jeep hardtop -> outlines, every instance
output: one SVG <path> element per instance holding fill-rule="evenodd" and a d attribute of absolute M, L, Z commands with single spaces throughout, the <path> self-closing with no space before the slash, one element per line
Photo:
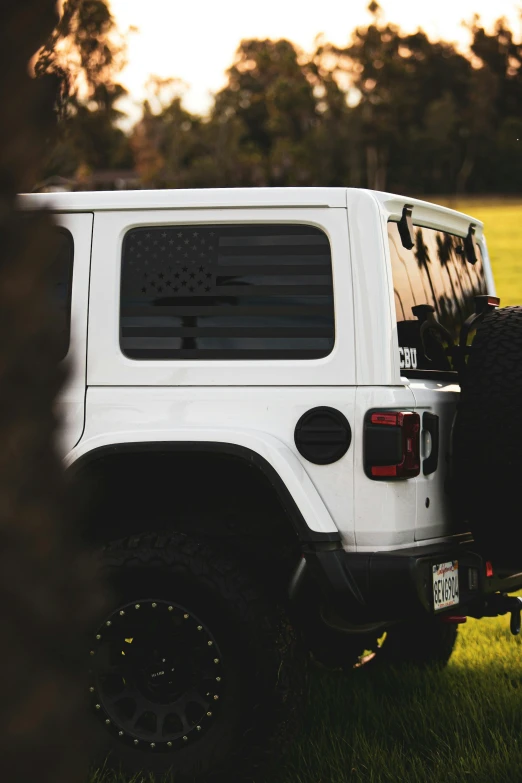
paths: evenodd
<path fill-rule="evenodd" d="M 212 771 L 252 769 L 287 743 L 301 709 L 308 657 L 336 667 L 354 666 L 363 650 L 375 652 L 373 663 L 446 663 L 452 651 L 459 623 L 470 617 L 512 612 L 512 630 L 520 629 L 519 600 L 506 594 L 522 587 L 522 563 L 493 547 L 499 536 L 484 536 L 465 498 L 476 478 L 469 461 L 484 457 L 484 441 L 475 437 L 477 417 L 490 415 L 477 400 L 456 417 L 460 391 L 473 359 L 472 336 L 500 315 L 481 221 L 444 207 L 396 195 L 349 188 L 265 188 L 38 194 L 20 196 L 21 208 L 52 210 L 61 242 L 56 290 L 63 330 L 63 356 L 70 373 L 58 403 L 61 420 L 59 446 L 82 495 L 88 487 L 86 534 L 91 545 L 103 548 L 104 568 L 113 590 L 111 611 L 92 635 L 89 658 L 92 705 L 113 764 L 131 769 L 174 770 L 177 780 L 205 779 Z M 480 362 L 473 377 L 485 378 Z"/>

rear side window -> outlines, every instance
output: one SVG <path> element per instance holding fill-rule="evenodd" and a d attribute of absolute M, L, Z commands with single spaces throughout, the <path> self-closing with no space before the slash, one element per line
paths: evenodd
<path fill-rule="evenodd" d="M 446 349 L 449 342 L 441 330 L 425 329 L 421 334 L 421 327 L 424 316 L 422 310 L 414 312 L 414 308 L 422 304 L 432 305 L 435 317 L 457 345 L 462 324 L 474 311 L 474 296 L 487 293 L 480 246 L 476 246 L 478 260 L 474 266 L 466 260 L 463 238 L 452 234 L 422 227 L 415 226 L 415 244 L 412 250 L 405 249 L 402 244 L 397 223 L 391 222 L 387 225 L 391 255 L 401 370 L 402 374 L 414 377 L 431 371 L 446 372 L 455 370 Z"/>
<path fill-rule="evenodd" d="M 239 225 L 188 225 L 141 227 L 128 231 L 123 240 L 120 315 L 120 343 L 123 354 L 134 359 L 317 359 L 330 354 L 334 344 L 334 315 L 330 242 L 322 230 L 304 225 L 243 224 Z"/>
<path fill-rule="evenodd" d="M 63 228 L 57 228 L 57 252 L 51 267 L 51 296 L 57 319 L 59 333 L 58 360 L 64 359 L 68 353 L 70 341 L 71 307 L 74 249 L 74 243 L 72 235 L 69 231 Z"/>

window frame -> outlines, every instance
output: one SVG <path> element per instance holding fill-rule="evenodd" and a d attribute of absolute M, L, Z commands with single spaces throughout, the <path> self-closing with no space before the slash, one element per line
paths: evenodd
<path fill-rule="evenodd" d="M 120 353 L 126 360 L 140 364 L 149 362 L 170 363 L 188 362 L 192 364 L 226 362 L 238 365 L 242 362 L 271 363 L 282 364 L 286 362 L 296 362 L 310 364 L 323 361 L 332 356 L 337 346 L 337 322 L 334 279 L 334 254 L 330 235 L 326 228 L 313 221 L 307 222 L 300 220 L 253 220 L 208 221 L 195 223 L 186 221 L 130 224 L 122 234 L 121 241 L 119 285 L 118 330 L 118 342 Z M 267 228 L 283 229 L 287 226 L 296 229 L 303 229 L 303 234 L 296 231 L 296 236 L 302 236 L 308 229 L 316 232 L 324 238 L 328 249 L 329 267 L 324 269 L 330 280 L 330 312 L 328 313 L 331 345 L 325 352 L 313 357 L 302 357 L 297 350 L 294 355 L 277 356 L 284 351 L 286 355 L 291 353 L 292 349 L 271 349 L 271 355 L 256 356 L 256 349 L 243 350 L 242 355 L 233 356 L 234 349 L 215 349 L 216 356 L 208 356 L 194 357 L 178 356 L 158 357 L 153 350 L 150 356 L 136 356 L 129 353 L 122 345 L 123 292 L 124 288 L 124 268 L 126 241 L 129 234 L 138 230 L 191 230 L 195 227 L 219 230 L 246 227 L 258 232 Z M 228 354 L 224 356 L 220 355 L 221 350 Z M 270 351 L 262 349 L 264 354 Z M 161 316 L 161 305 L 158 309 Z M 274 271 L 279 268 L 274 265 Z"/>

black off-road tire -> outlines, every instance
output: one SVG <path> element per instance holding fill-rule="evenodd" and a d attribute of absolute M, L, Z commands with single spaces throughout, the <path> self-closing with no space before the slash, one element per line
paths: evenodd
<path fill-rule="evenodd" d="M 203 545 L 180 534 L 137 536 L 111 544 L 105 551 L 105 568 L 112 590 L 113 611 L 93 636 L 91 654 L 91 690 L 93 710 L 104 745 L 101 756 L 108 756 L 108 765 L 131 774 L 144 770 L 159 774 L 170 773 L 174 781 L 261 780 L 264 771 L 277 761 L 295 735 L 306 697 L 306 658 L 283 611 L 264 599 L 263 591 L 244 575 L 243 569 Z M 144 711 L 134 728 L 132 724 L 138 711 Z"/>
<path fill-rule="evenodd" d="M 453 490 L 459 515 L 467 519 L 477 545 L 488 559 L 505 563 L 518 554 L 518 568 L 521 564 L 522 526 L 520 519 L 520 483 L 522 479 L 522 307 L 507 307 L 490 312 L 478 328 L 466 367 L 461 377 L 461 395 L 453 434 Z"/>

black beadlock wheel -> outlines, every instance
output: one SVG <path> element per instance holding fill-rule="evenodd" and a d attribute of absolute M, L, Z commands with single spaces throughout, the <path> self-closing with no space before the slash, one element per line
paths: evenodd
<path fill-rule="evenodd" d="M 205 732 L 219 715 L 219 699 L 223 684 L 223 663 L 222 654 L 212 634 L 202 621 L 185 607 L 159 599 L 143 598 L 117 608 L 97 631 L 93 648 L 93 694 L 95 711 L 99 719 L 123 742 L 156 752 L 167 752 L 191 740 L 194 733 Z"/>
<path fill-rule="evenodd" d="M 459 516 L 467 521 L 478 547 L 487 558 L 502 563 L 510 562 L 514 558 L 519 562 L 513 564 L 517 568 L 521 566 L 522 527 L 518 521 L 519 491 L 522 463 L 520 447 L 522 439 L 522 307 L 507 307 L 490 312 L 479 325 L 461 381 L 461 392 L 453 434 L 452 487 Z"/>
<path fill-rule="evenodd" d="M 305 697 L 306 659 L 282 610 L 266 601 L 261 590 L 242 574 L 242 569 L 202 545 L 181 535 L 157 536 L 149 535 L 114 543 L 106 549 L 105 566 L 113 592 L 111 612 L 93 635 L 90 652 L 90 690 L 93 710 L 102 736 L 103 752 L 109 765 L 132 775 L 143 770 L 159 774 L 171 772 L 175 781 L 259 779 L 264 769 L 278 759 L 294 735 Z"/>

